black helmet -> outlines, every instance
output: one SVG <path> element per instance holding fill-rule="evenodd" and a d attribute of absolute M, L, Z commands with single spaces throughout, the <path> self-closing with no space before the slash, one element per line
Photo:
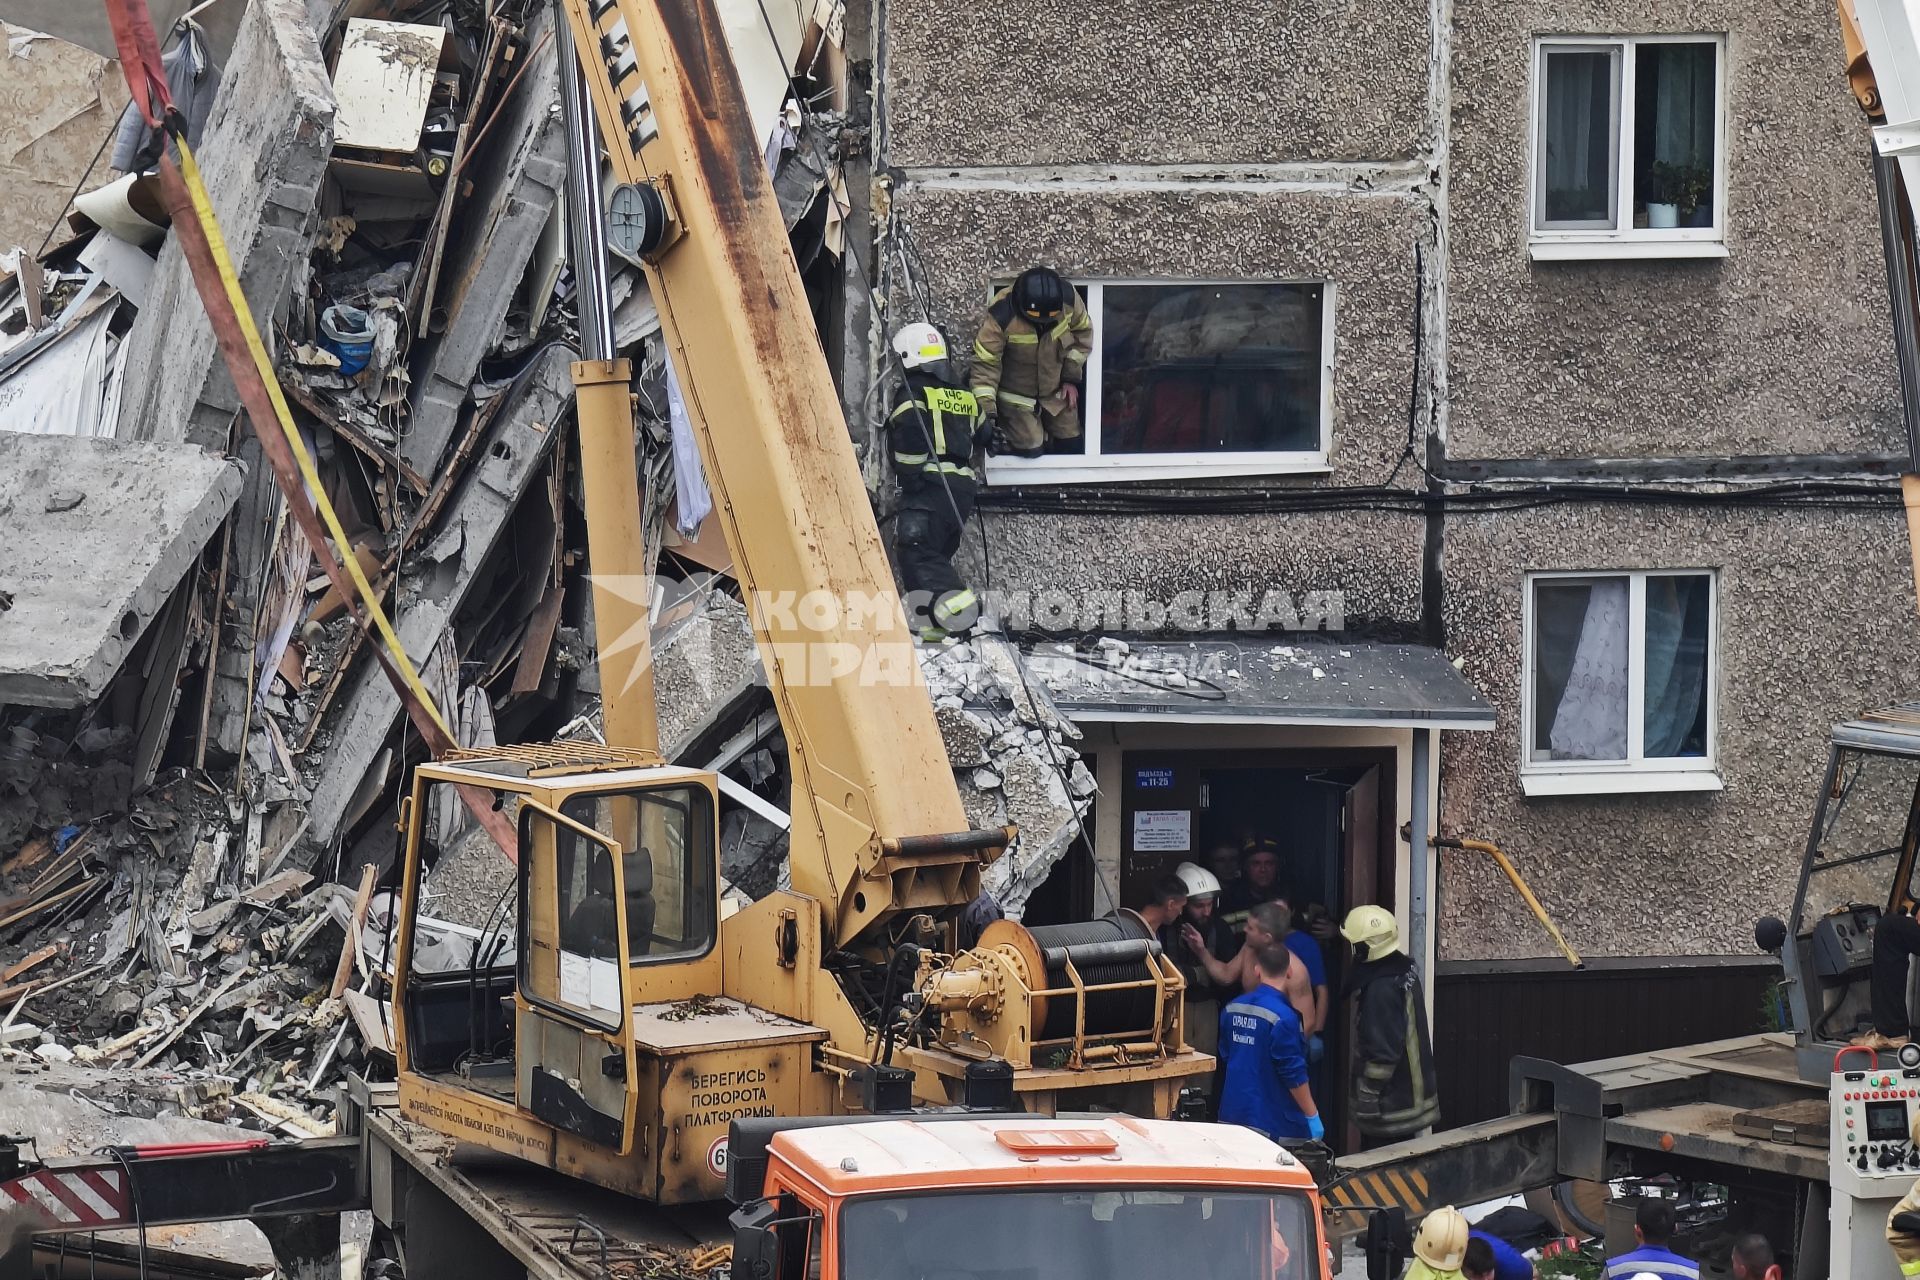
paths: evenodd
<path fill-rule="evenodd" d="M 1036 327 L 1049 327 L 1059 320 L 1067 304 L 1068 288 L 1064 280 L 1054 271 L 1045 267 L 1033 267 L 1022 273 L 1013 284 L 1011 295 L 1016 311 Z"/>

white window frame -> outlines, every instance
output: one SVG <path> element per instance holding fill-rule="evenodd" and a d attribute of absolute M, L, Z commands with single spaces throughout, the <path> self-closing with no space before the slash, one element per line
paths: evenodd
<path fill-rule="evenodd" d="M 1520 779 L 1526 796 L 1585 795 L 1672 791 L 1717 791 L 1723 788 L 1717 756 L 1719 669 L 1719 572 L 1704 568 L 1650 570 L 1598 570 L 1536 572 L 1524 574 L 1522 610 L 1523 634 L 1521 724 L 1519 739 Z M 1536 620 L 1536 585 L 1545 582 L 1587 582 L 1624 577 L 1629 581 L 1628 719 L 1627 723 L 1628 759 L 1621 761 L 1534 760 Z M 1706 688 L 1707 704 L 1706 755 L 1698 757 L 1648 758 L 1641 755 L 1644 743 L 1646 585 L 1649 579 L 1676 576 L 1706 577 L 1709 583 Z"/>
<path fill-rule="evenodd" d="M 1086 452 L 1082 454 L 1048 454 L 1034 459 L 995 455 L 987 461 L 987 482 L 998 486 L 1168 480 L 1239 476 L 1329 473 L 1332 430 L 1337 288 L 1331 280 L 1304 278 L 1220 279 L 1074 278 L 1094 324 L 1094 348 L 1086 367 L 1080 408 Z M 1108 286 L 1183 286 L 1307 285 L 1321 288 L 1323 301 L 1320 382 L 1320 436 L 1316 450 L 1103 455 L 1100 433 L 1104 360 L 1104 290 Z"/>
<path fill-rule="evenodd" d="M 1536 37 L 1532 57 L 1526 200 L 1524 218 L 1530 257 L 1537 261 L 1637 258 L 1723 258 L 1729 255 L 1726 246 L 1728 173 L 1727 80 L 1728 40 L 1723 33 L 1643 35 L 1557 35 Z M 1648 44 L 1712 43 L 1716 50 L 1714 140 L 1713 227 L 1656 229 L 1633 227 L 1633 149 L 1638 48 Z M 1617 108 L 1612 123 L 1615 141 L 1615 228 L 1543 228 L 1545 202 L 1543 133 L 1545 126 L 1546 61 L 1549 51 L 1614 53 Z"/>

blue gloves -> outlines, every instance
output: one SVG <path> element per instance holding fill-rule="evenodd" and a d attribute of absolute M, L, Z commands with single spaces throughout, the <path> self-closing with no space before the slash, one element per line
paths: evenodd
<path fill-rule="evenodd" d="M 1307 1118 L 1310 1139 L 1316 1141 L 1323 1139 L 1325 1135 L 1325 1127 L 1320 1115 L 1316 1114 Z"/>

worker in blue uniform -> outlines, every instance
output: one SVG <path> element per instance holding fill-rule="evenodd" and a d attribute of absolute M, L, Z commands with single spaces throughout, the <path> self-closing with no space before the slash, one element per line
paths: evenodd
<path fill-rule="evenodd" d="M 1469 1235 L 1462 1271 L 1465 1280 L 1534 1280 L 1535 1270 L 1528 1259 L 1504 1240 L 1485 1232 L 1473 1230 Z"/>
<path fill-rule="evenodd" d="M 1261 980 L 1255 989 L 1232 1000 L 1221 1013 L 1218 1051 L 1226 1064 L 1218 1114 L 1219 1122 L 1243 1125 L 1274 1139 L 1322 1139 L 1325 1129 L 1308 1085 L 1306 1040 L 1297 1011 L 1282 988 L 1293 954 L 1276 940 L 1260 950 L 1255 958 Z"/>

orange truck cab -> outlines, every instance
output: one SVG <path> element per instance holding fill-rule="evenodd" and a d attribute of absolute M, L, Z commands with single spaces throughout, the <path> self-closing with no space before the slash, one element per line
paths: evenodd
<path fill-rule="evenodd" d="M 1242 1127 L 1106 1116 L 1080 1118 L 939 1113 L 900 1118 L 860 1117 L 735 1122 L 727 1150 L 729 1193 L 736 1203 L 733 1280 L 1167 1280 L 1329 1280 L 1319 1194 L 1308 1169 L 1280 1146 Z"/>

